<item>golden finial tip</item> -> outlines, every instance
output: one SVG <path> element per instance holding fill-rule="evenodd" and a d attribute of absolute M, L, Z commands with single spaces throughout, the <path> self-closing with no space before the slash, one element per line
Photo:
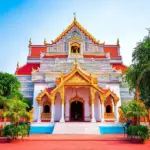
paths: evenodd
<path fill-rule="evenodd" d="M 30 37 L 29 44 L 30 45 L 32 45 L 32 42 Z"/>
<path fill-rule="evenodd" d="M 46 45 L 47 44 L 46 37 L 44 40 L 44 45 Z"/>

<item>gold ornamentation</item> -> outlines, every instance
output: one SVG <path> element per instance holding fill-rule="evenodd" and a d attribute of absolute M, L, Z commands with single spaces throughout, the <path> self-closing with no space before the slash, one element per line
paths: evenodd
<path fill-rule="evenodd" d="M 120 43 L 119 39 L 117 39 L 117 45 L 121 44 Z"/>
<path fill-rule="evenodd" d="M 44 45 L 46 45 L 47 44 L 46 37 L 44 40 Z"/>
<path fill-rule="evenodd" d="M 84 26 L 83 28 L 78 21 L 77 21 L 75 16 L 74 15 L 74 19 L 71 25 L 69 25 L 67 29 L 63 32 L 55 39 L 53 43 L 56 43 L 57 42 L 65 35 L 75 26 L 77 26 L 82 32 L 83 30 L 83 33 L 89 37 L 94 43 L 99 44 L 95 38 L 85 29 L 84 30 Z"/>
<path fill-rule="evenodd" d="M 29 44 L 30 45 L 32 45 L 32 42 L 30 37 Z"/>

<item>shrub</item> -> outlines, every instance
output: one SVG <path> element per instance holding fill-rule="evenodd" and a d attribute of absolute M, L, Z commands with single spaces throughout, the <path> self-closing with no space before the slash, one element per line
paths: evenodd
<path fill-rule="evenodd" d="M 13 124 L 9 125 L 7 125 L 3 128 L 2 132 L 2 136 L 7 137 L 11 137 L 13 139 L 17 139 L 19 136 L 23 138 L 23 137 L 28 136 L 30 128 L 30 125 L 25 123 L 22 123 L 18 125 L 17 126 Z"/>
<path fill-rule="evenodd" d="M 136 138 L 137 137 L 141 139 L 143 141 L 144 141 L 148 140 L 150 136 L 150 132 L 148 127 L 146 126 L 140 125 L 136 125 L 138 126 L 129 126 L 127 129 L 127 136 L 132 138 Z"/>

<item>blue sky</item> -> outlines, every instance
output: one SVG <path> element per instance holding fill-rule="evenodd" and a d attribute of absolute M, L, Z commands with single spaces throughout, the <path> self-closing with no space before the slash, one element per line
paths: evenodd
<path fill-rule="evenodd" d="M 125 65 L 131 65 L 132 53 L 133 49 L 138 41 L 142 40 L 144 36 L 148 34 L 145 28 L 150 27 L 150 0 L 0 0 L 0 71 L 6 72 L 13 73 L 15 72 L 17 61 L 22 65 L 26 63 L 28 52 L 28 43 L 30 36 L 32 39 L 32 44 L 42 44 L 45 37 L 49 42 L 53 40 L 72 22 L 73 18 L 73 13 L 76 12 L 77 19 L 83 27 L 84 26 L 97 40 L 104 41 L 108 44 L 115 44 L 118 37 L 120 40 L 121 50 L 121 54 L 123 57 L 123 61 Z"/>

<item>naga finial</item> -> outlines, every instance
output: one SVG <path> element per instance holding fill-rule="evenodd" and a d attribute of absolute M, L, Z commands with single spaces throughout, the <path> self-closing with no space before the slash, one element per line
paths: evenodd
<path fill-rule="evenodd" d="M 29 44 L 30 45 L 32 45 L 32 42 L 30 37 Z"/>
<path fill-rule="evenodd" d="M 119 45 L 120 44 L 119 37 L 117 40 L 117 45 Z"/>
<path fill-rule="evenodd" d="M 19 62 L 17 62 L 17 69 L 19 69 Z"/>
<path fill-rule="evenodd" d="M 46 45 L 47 44 L 46 37 L 44 40 L 44 45 Z"/>

